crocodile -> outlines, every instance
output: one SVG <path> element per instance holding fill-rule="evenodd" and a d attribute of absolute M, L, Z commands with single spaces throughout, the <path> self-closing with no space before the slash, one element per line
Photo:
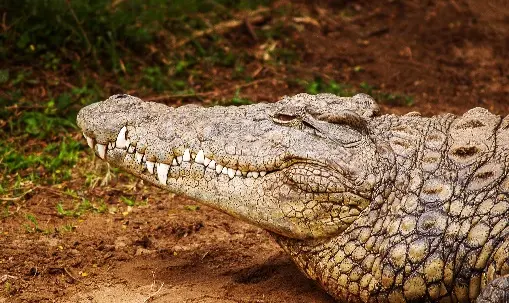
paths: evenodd
<path fill-rule="evenodd" d="M 413 112 L 404 115 L 382 114 L 375 100 L 366 94 L 344 97 L 328 94 L 299 94 L 274 102 L 237 106 L 216 106 L 205 108 L 194 104 L 173 108 L 160 103 L 146 102 L 134 96 L 120 94 L 82 108 L 76 119 L 88 144 L 101 159 L 163 189 L 186 196 L 267 230 L 307 277 L 316 281 L 339 302 L 509 302 L 509 116 L 504 118 L 481 108 L 474 108 L 461 115 L 445 114 L 429 117 Z"/>

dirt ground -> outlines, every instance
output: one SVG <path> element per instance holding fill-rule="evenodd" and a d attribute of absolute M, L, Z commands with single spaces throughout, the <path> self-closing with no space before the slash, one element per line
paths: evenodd
<path fill-rule="evenodd" d="M 133 186 L 133 180 L 122 174 L 114 183 L 103 187 L 88 188 L 80 193 L 85 197 L 103 197 L 108 206 L 118 205 L 118 212 L 89 213 L 77 219 L 58 215 L 55 209 L 56 202 L 65 199 L 61 191 L 36 188 L 24 198 L 23 213 L 36 214 L 41 232 L 31 232 L 25 216 L 8 216 L 0 220 L 0 302 L 334 302 L 331 298 L 298 270 L 266 232 L 204 206 L 196 207 L 196 202 L 144 185 Z M 253 100 L 276 100 L 282 95 L 302 92 L 293 85 L 269 80 L 282 74 L 298 78 L 322 77 L 345 83 L 371 83 L 384 91 L 413 96 L 413 106 L 385 102 L 381 105 L 385 112 L 401 113 L 417 110 L 427 115 L 449 112 L 459 114 L 472 107 L 481 106 L 501 115 L 509 113 L 509 13 L 504 10 L 503 1 L 445 1 L 389 0 L 385 1 L 347 1 L 339 5 L 332 1 L 312 1 L 294 4 L 293 9 L 299 11 L 302 19 L 288 18 L 286 26 L 296 26 L 290 38 L 279 42 L 278 48 L 290 42 L 298 51 L 296 64 L 274 68 L 255 61 L 250 67 L 264 80 L 259 85 L 246 87 L 243 94 Z M 224 34 L 244 48 L 256 52 L 262 42 L 253 42 L 247 29 Z M 128 196 L 143 202 L 132 207 L 118 203 L 120 196 Z M 84 188 L 78 179 L 64 184 L 62 188 Z M 69 232 L 56 232 L 56 227 L 67 226 Z M 88 165 L 75 170 L 94 170 L 95 166 Z M 281 3 L 275 3 L 271 9 L 276 10 Z M 228 85 L 228 78 L 222 75 L 224 84 Z M 349 10 L 352 16 L 344 16 Z"/>

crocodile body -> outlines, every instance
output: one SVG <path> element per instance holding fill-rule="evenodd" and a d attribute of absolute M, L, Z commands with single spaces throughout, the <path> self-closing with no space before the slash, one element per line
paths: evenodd
<path fill-rule="evenodd" d="M 84 107 L 78 114 L 78 123 L 90 145 L 102 159 L 162 188 L 187 196 L 268 230 L 308 277 L 315 280 L 339 302 L 509 302 L 509 117 L 503 118 L 480 108 L 473 109 L 460 116 L 449 114 L 423 118 L 416 112 L 401 116 L 380 114 L 378 106 L 372 98 L 364 94 L 343 98 L 328 94 L 311 95 L 299 94 L 274 103 L 232 107 L 203 108 L 191 105 L 175 108 L 142 100 L 128 95 L 114 95 L 107 100 Z"/>

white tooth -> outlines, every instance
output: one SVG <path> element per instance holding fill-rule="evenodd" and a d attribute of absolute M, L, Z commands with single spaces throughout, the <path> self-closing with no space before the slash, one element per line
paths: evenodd
<path fill-rule="evenodd" d="M 146 154 L 144 154 L 143 157 L 142 161 L 145 162 L 146 162 Z"/>
<path fill-rule="evenodd" d="M 183 157 L 181 156 L 177 156 L 177 163 L 180 164 L 182 163 L 183 159 Z"/>
<path fill-rule="evenodd" d="M 215 169 L 216 168 L 216 164 L 215 160 L 211 160 L 209 164 L 208 163 L 208 167 L 211 169 Z"/>
<path fill-rule="evenodd" d="M 248 172 L 247 175 L 247 177 L 252 177 L 253 172 L 252 174 L 252 172 Z"/>
<path fill-rule="evenodd" d="M 99 156 L 101 159 L 105 159 L 106 153 L 106 145 L 101 144 L 97 144 L 97 149 Z"/>
<path fill-rule="evenodd" d="M 126 135 L 127 129 L 125 125 L 120 131 L 117 137 L 116 142 L 116 147 L 124 149 L 128 147 L 129 145 L 129 144 L 126 138 L 127 138 Z"/>
<path fill-rule="evenodd" d="M 172 165 L 175 166 L 179 165 L 178 164 L 176 159 L 175 157 L 172 161 Z"/>
<path fill-rule="evenodd" d="M 109 150 L 114 148 L 114 143 L 113 142 L 109 142 L 108 144 L 108 148 Z"/>
<path fill-rule="evenodd" d="M 254 179 L 258 178 L 259 174 L 258 172 L 253 172 L 252 176 L 254 177 L 252 178 L 256 178 Z"/>
<path fill-rule="evenodd" d="M 261 177 L 265 176 L 267 172 L 265 171 L 260 171 L 260 176 L 263 176 Z"/>
<path fill-rule="evenodd" d="M 236 176 L 241 176 L 242 174 L 240 170 L 236 170 L 235 173 Z"/>
<path fill-rule="evenodd" d="M 233 168 L 228 168 L 227 171 L 227 173 L 231 180 L 235 175 L 235 170 L 231 169 Z"/>
<path fill-rule="evenodd" d="M 206 157 L 204 157 L 204 160 L 203 165 L 207 167 L 211 161 L 212 160 Z"/>
<path fill-rule="evenodd" d="M 188 149 L 187 148 L 184 152 L 182 159 L 182 161 L 187 162 L 189 162 L 191 158 L 190 155 L 190 150 Z"/>
<path fill-rule="evenodd" d="M 146 161 L 147 170 L 152 174 L 154 173 L 154 162 L 148 161 Z"/>
<path fill-rule="evenodd" d="M 221 173 L 227 175 L 228 173 L 228 168 L 227 167 L 223 167 Z"/>
<path fill-rule="evenodd" d="M 216 171 L 218 174 L 222 172 L 223 166 L 219 164 L 217 164 L 215 170 L 216 168 Z"/>
<path fill-rule="evenodd" d="M 203 150 L 200 149 L 194 160 L 195 160 L 196 163 L 204 164 L 204 159 L 205 161 L 204 154 Z"/>
<path fill-rule="evenodd" d="M 85 135 L 84 135 L 86 139 L 88 146 L 93 149 L 94 147 L 94 139 L 89 137 Z"/>
<path fill-rule="evenodd" d="M 132 145 L 129 145 L 128 149 L 128 153 L 134 153 L 136 151 L 136 147 Z"/>
<path fill-rule="evenodd" d="M 143 157 L 144 155 L 140 153 L 136 152 L 135 156 L 136 158 L 137 163 L 140 164 L 142 163 Z"/>
<path fill-rule="evenodd" d="M 159 163 L 157 169 L 157 173 L 159 182 L 164 185 L 166 185 L 168 171 L 169 171 L 169 164 Z"/>

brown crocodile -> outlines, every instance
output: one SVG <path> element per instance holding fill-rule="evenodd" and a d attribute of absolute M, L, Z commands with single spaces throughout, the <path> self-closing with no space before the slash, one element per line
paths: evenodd
<path fill-rule="evenodd" d="M 299 94 L 276 102 L 234 107 L 202 107 L 190 105 L 174 108 L 126 95 L 115 95 L 104 101 L 87 106 L 79 112 L 77 121 L 89 144 L 102 159 L 164 189 L 187 196 L 267 230 L 309 278 L 315 280 L 340 302 L 509 302 L 509 117 L 502 118 L 482 108 L 475 108 L 460 116 L 447 114 L 426 118 L 415 112 L 401 116 L 380 114 L 378 106 L 370 96 L 363 94 L 347 97 L 324 94 L 315 95 Z"/>

